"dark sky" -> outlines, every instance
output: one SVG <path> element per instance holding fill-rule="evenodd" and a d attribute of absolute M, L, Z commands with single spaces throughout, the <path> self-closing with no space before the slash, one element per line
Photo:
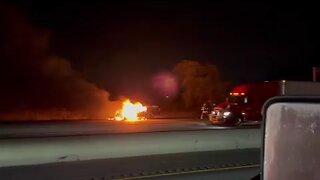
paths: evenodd
<path fill-rule="evenodd" d="M 213 3 L 205 2 L 197 3 L 177 1 L 173 3 L 169 1 L 149 2 L 122 1 L 117 3 L 84 1 L 80 3 L 71 2 L 63 3 L 42 3 L 29 1 L 25 3 L 19 3 L 38 25 L 48 28 L 52 32 L 50 52 L 65 58 L 80 72 L 88 79 L 113 93 L 135 95 L 142 92 L 142 89 L 150 87 L 150 78 L 159 72 L 171 70 L 177 62 L 187 59 L 216 64 L 220 70 L 222 78 L 233 83 L 276 79 L 311 80 L 311 67 L 320 65 L 319 61 L 315 59 L 315 38 L 314 31 L 316 15 L 314 5 L 294 4 L 241 3 Z"/>

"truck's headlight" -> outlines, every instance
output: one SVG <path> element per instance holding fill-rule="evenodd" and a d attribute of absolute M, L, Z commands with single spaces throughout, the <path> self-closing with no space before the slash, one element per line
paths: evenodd
<path fill-rule="evenodd" d="M 223 116 L 226 117 L 230 115 L 232 113 L 229 111 L 225 111 L 224 113 L 223 111 Z"/>

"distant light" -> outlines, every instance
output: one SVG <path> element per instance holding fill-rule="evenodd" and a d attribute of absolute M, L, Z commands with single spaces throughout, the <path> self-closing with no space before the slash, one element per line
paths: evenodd
<path fill-rule="evenodd" d="M 240 113 L 243 115 L 246 115 L 246 113 L 244 112 Z"/>
<path fill-rule="evenodd" d="M 168 99 L 169 97 L 167 94 L 166 98 Z"/>
<path fill-rule="evenodd" d="M 283 83 L 287 82 L 285 81 L 287 80 L 282 80 Z"/>
<path fill-rule="evenodd" d="M 266 82 L 270 82 L 268 81 L 263 81 Z"/>
<path fill-rule="evenodd" d="M 245 95 L 245 93 L 241 93 L 241 95 Z"/>
<path fill-rule="evenodd" d="M 232 95 L 232 93 L 229 94 Z"/>
<path fill-rule="evenodd" d="M 236 96 L 240 94 L 238 93 L 233 93 L 233 95 L 237 95 Z"/>

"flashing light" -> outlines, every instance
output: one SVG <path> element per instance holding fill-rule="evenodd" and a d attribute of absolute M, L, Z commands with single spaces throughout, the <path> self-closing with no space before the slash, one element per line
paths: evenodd
<path fill-rule="evenodd" d="M 226 117 L 230 116 L 231 112 L 230 111 L 226 111 L 222 113 L 223 117 L 224 118 L 228 118 Z"/>
<path fill-rule="evenodd" d="M 241 95 L 245 95 L 245 93 L 230 93 L 230 95 L 237 96 Z"/>

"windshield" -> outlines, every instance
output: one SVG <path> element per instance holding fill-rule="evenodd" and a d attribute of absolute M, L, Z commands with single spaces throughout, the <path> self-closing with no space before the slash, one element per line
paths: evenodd
<path fill-rule="evenodd" d="M 305 23 L 295 16 L 308 17 L 298 9 L 277 9 L 272 4 L 246 3 L 235 4 L 223 3 L 214 3 L 120 2 L 107 3 L 89 2 L 75 3 L 51 2 L 47 5 L 40 3 L 29 1 L 20 3 L 1 3 L 0 21 L 1 25 L 0 74 L 1 85 L 0 92 L 0 119 L 8 121 L 15 120 L 47 120 L 102 119 L 138 119 L 139 114 L 145 114 L 172 117 L 183 117 L 198 118 L 203 103 L 209 100 L 214 104 L 222 103 L 227 96 L 229 90 L 237 85 L 283 79 L 310 80 L 312 60 L 304 59 L 305 65 L 294 63 L 294 58 L 301 60 L 300 56 L 311 55 L 313 45 L 307 36 L 311 20 Z M 230 97 L 228 101 L 232 103 L 244 103 L 243 97 Z M 291 43 L 291 36 L 299 40 Z M 269 71 L 272 63 L 273 72 Z M 275 23 L 273 17 L 278 17 Z M 286 51 L 280 48 L 287 47 Z M 280 45 L 274 46 L 274 42 Z"/>
<path fill-rule="evenodd" d="M 228 102 L 231 103 L 242 104 L 247 103 L 247 97 L 245 96 L 229 96 L 227 99 Z"/>
<path fill-rule="evenodd" d="M 6 154 L 0 155 L 0 165 L 5 158 L 8 166 L 13 162 L 12 158 L 18 161 L 40 159 L 37 148 L 55 147 L 51 149 L 42 149 L 44 155 L 52 154 L 40 162 L 44 163 L 68 160 L 79 160 L 94 158 L 116 158 L 132 156 L 154 155 L 158 153 L 167 154 L 230 150 L 217 161 L 221 165 L 238 163 L 237 157 L 243 157 L 238 164 L 245 162 L 257 163 L 258 157 L 252 157 L 252 151 L 256 156 L 259 146 L 257 134 L 261 123 L 261 109 L 266 100 L 281 93 L 279 85 L 286 85 L 292 81 L 317 81 L 319 60 L 312 57 L 316 50 L 312 30 L 316 17 L 307 5 L 283 5 L 268 3 L 251 3 L 247 2 L 231 3 L 168 1 L 100 1 L 62 2 L 57 1 L 43 2 L 30 0 L 21 2 L 0 2 L 0 139 L 46 137 L 53 137 L 52 144 L 50 139 L 36 141 L 38 146 L 33 146 L 33 141 L 19 141 L 23 145 L 28 145 L 29 151 L 34 157 L 21 157 L 30 154 L 11 150 L 28 148 L 7 144 Z M 94 141 L 89 137 L 82 141 L 75 140 L 78 136 L 99 135 L 107 139 Z M 56 142 L 56 137 L 68 137 L 72 136 L 70 140 Z M 170 166 L 166 169 L 161 169 L 160 173 L 178 169 Z M 230 103 L 247 104 L 230 109 Z M 54 154 L 66 146 L 72 150 L 67 149 L 61 150 L 62 154 Z M 184 168 L 177 158 L 177 167 Z M 85 149 L 89 144 L 97 149 Z M 41 143 L 49 143 L 46 147 L 40 147 Z M 227 154 L 234 154 L 233 159 L 229 159 Z M 236 92 L 237 96 L 229 96 L 231 92 Z M 81 152 L 86 155 L 82 159 Z M 244 95 L 249 96 L 249 101 Z"/>

